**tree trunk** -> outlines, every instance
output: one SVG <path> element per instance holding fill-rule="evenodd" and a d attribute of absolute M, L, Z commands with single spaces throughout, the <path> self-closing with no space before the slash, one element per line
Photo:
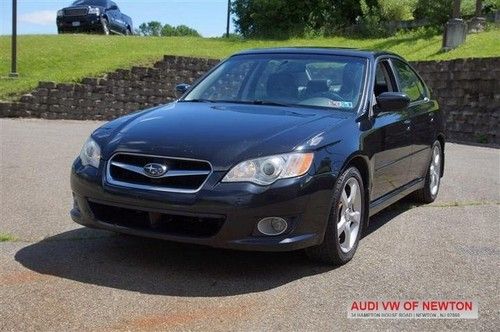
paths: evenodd
<path fill-rule="evenodd" d="M 452 17 L 455 18 L 460 18 L 461 14 L 461 0 L 454 0 L 453 7 L 453 13 Z"/>
<path fill-rule="evenodd" d="M 475 17 L 481 17 L 482 15 L 482 0 L 476 0 L 476 4 Z"/>

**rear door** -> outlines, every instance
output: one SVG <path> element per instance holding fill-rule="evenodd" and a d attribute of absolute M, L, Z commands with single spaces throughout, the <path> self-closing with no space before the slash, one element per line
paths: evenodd
<path fill-rule="evenodd" d="M 434 132 L 435 124 L 435 103 L 429 99 L 429 93 L 428 89 L 420 78 L 412 68 L 406 63 L 398 59 L 392 59 L 392 64 L 395 71 L 398 83 L 399 91 L 405 93 L 410 98 L 411 102 L 407 111 L 411 125 L 412 149 L 411 167 L 409 171 L 410 180 L 414 180 L 425 176 L 431 155 L 430 150 L 436 135 Z"/>
<path fill-rule="evenodd" d="M 388 112 L 381 109 L 375 118 L 369 134 L 365 138 L 365 147 L 370 150 L 373 155 L 374 165 L 374 175 L 371 196 L 371 200 L 375 200 L 407 184 L 410 180 L 408 173 L 411 163 L 412 144 L 411 131 L 411 123 L 406 110 L 399 112 Z M 397 85 L 389 60 L 385 59 L 379 61 L 376 67 L 376 72 L 373 93 L 374 103 L 376 97 L 383 92 L 388 92 L 397 91 Z"/>

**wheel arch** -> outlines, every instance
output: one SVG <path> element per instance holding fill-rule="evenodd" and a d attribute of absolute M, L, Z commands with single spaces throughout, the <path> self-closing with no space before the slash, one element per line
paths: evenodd
<path fill-rule="evenodd" d="M 365 231 L 369 224 L 369 213 L 370 197 L 372 177 L 370 171 L 369 162 L 369 158 L 359 153 L 357 153 L 350 156 L 344 164 L 341 170 L 340 175 L 346 170 L 351 167 L 356 167 L 360 173 L 363 181 L 364 192 L 365 198 L 365 214 L 362 231 Z"/>
<path fill-rule="evenodd" d="M 437 139 L 439 142 L 441 146 L 442 155 L 441 170 L 441 178 L 444 174 L 445 156 L 445 138 L 444 134 L 438 134 Z"/>

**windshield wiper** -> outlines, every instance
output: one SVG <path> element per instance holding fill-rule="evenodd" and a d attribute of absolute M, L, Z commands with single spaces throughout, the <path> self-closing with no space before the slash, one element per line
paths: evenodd
<path fill-rule="evenodd" d="M 278 106 L 287 107 L 291 107 L 291 105 L 277 102 L 264 100 L 255 100 L 250 103 L 252 103 L 256 105 L 261 105 Z"/>
<path fill-rule="evenodd" d="M 187 100 L 183 99 L 183 100 L 178 101 L 181 102 L 187 102 L 204 103 L 214 103 L 218 101 L 207 99 L 195 99 Z"/>
<path fill-rule="evenodd" d="M 262 100 L 220 100 L 200 99 L 194 99 L 190 100 L 180 100 L 180 102 L 187 102 L 208 103 L 227 103 L 240 104 L 244 104 L 263 105 L 272 106 L 291 107 L 291 105 L 272 101 Z"/>

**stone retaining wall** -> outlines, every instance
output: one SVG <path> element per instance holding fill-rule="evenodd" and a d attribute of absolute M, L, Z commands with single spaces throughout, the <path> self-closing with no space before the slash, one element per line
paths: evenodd
<path fill-rule="evenodd" d="M 52 119 L 109 120 L 128 113 L 168 102 L 176 98 L 174 88 L 177 83 L 191 83 L 216 64 L 218 60 L 166 56 L 152 67 L 134 67 L 129 70 L 118 70 L 99 78 L 85 78 L 80 83 L 70 84 L 56 84 L 52 82 L 41 82 L 32 93 L 24 95 L 17 102 L 0 102 L 0 117 L 30 117 Z M 431 61 L 412 63 L 433 91 L 446 115 L 447 134 L 449 139 L 468 142 L 500 144 L 499 125 L 500 101 L 500 58 L 487 58 L 483 59 L 463 59 L 439 62 Z"/>
<path fill-rule="evenodd" d="M 412 63 L 431 89 L 433 94 L 437 99 L 446 116 L 446 127 L 448 139 L 466 142 L 500 144 L 499 122 L 500 118 L 500 58 L 484 58 L 482 59 L 461 59 L 438 62 L 433 61 Z"/>
<path fill-rule="evenodd" d="M 180 83 L 191 83 L 219 62 L 218 60 L 165 56 L 163 60 L 158 62 L 152 67 L 134 67 L 129 70 L 119 69 L 100 78 L 85 78 L 79 83 L 69 83 L 40 82 L 38 87 L 29 94 L 23 95 L 18 102 L 0 102 L 0 116 L 7 117 L 30 117 L 52 119 L 103 120 L 110 120 L 131 112 L 162 104 L 175 99 L 175 84 Z"/>

